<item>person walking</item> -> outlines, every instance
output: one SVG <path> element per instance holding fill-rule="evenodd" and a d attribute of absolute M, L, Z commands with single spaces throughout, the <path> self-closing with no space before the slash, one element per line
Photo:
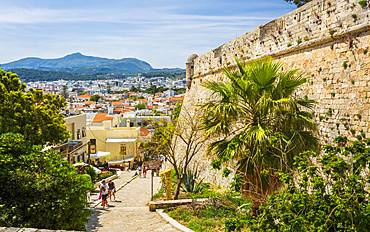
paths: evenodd
<path fill-rule="evenodd" d="M 143 171 L 142 169 L 143 175 L 143 177 L 146 178 L 147 168 L 144 164 L 143 166 Z"/>
<path fill-rule="evenodd" d="M 115 195 L 116 189 L 115 184 L 111 179 L 108 183 L 108 188 L 109 198 L 111 202 L 112 200 L 112 194 L 114 198 L 114 202 L 116 199 Z"/>
<path fill-rule="evenodd" d="M 102 199 L 102 204 L 101 204 L 103 208 L 108 207 L 108 201 L 109 189 L 108 185 L 107 185 L 105 180 L 104 179 L 101 183 L 100 188 Z"/>

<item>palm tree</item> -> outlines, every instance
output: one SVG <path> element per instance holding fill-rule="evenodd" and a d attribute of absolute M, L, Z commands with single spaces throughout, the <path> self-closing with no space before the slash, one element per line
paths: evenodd
<path fill-rule="evenodd" d="M 237 66 L 236 70 L 225 68 L 224 73 L 228 80 L 227 82 L 220 82 L 210 81 L 205 83 L 204 87 L 211 91 L 212 95 L 209 101 L 202 105 L 203 113 L 203 124 L 206 135 L 215 138 L 209 147 L 209 151 L 216 155 L 218 161 L 237 164 L 237 171 L 244 176 L 243 194 L 256 200 L 263 201 L 270 192 L 279 186 L 277 171 L 289 171 L 293 160 L 293 156 L 305 150 L 317 148 L 317 140 L 315 136 L 316 125 L 310 112 L 315 103 L 306 97 L 302 98 L 295 95 L 295 91 L 307 80 L 296 70 L 283 71 L 283 65 L 268 58 L 244 64 L 237 60 Z"/>

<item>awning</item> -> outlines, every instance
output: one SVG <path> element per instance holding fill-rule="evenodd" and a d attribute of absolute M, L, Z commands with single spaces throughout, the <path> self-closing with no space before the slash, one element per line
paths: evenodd
<path fill-rule="evenodd" d="M 109 138 L 105 141 L 108 143 L 124 143 L 135 142 L 138 140 L 135 138 L 121 138 L 123 139 L 119 138 Z"/>
<path fill-rule="evenodd" d="M 88 164 L 83 162 L 81 162 L 73 164 L 73 166 L 77 167 L 78 166 L 88 166 Z"/>
<path fill-rule="evenodd" d="M 125 158 L 127 159 L 119 160 L 109 161 L 108 164 L 119 164 L 124 163 L 131 162 L 135 159 L 133 158 Z"/>
<path fill-rule="evenodd" d="M 101 158 L 102 157 L 111 155 L 111 153 L 109 152 L 105 152 L 99 151 L 95 154 L 90 154 L 90 158 Z"/>

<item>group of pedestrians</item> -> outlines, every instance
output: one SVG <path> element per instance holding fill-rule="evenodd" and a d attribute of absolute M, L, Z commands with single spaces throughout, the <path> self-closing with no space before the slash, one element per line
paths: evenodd
<path fill-rule="evenodd" d="M 109 200 L 112 201 L 112 195 L 114 199 L 114 202 L 116 199 L 115 194 L 116 190 L 115 183 L 111 180 L 108 181 L 108 184 L 104 179 L 100 184 L 100 189 L 99 200 L 100 198 L 102 202 L 101 204 L 103 208 L 105 208 L 109 206 L 108 203 L 108 198 L 109 196 Z"/>

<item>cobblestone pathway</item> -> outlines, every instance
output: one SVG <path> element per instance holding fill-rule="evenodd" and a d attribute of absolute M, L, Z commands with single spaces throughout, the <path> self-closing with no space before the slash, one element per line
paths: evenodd
<path fill-rule="evenodd" d="M 116 201 L 109 202 L 110 208 L 103 210 L 99 204 L 94 210 L 93 215 L 89 221 L 87 228 L 88 231 L 111 232 L 130 232 L 143 231 L 147 232 L 156 231 L 172 232 L 173 231 L 178 231 L 165 221 L 155 212 L 149 212 L 147 204 L 150 199 L 150 171 L 145 179 L 139 177 L 135 179 L 116 193 Z M 120 172 L 120 178 L 115 181 L 117 188 L 133 176 L 134 172 Z M 154 177 L 154 192 L 159 188 L 160 182 L 159 177 Z"/>

